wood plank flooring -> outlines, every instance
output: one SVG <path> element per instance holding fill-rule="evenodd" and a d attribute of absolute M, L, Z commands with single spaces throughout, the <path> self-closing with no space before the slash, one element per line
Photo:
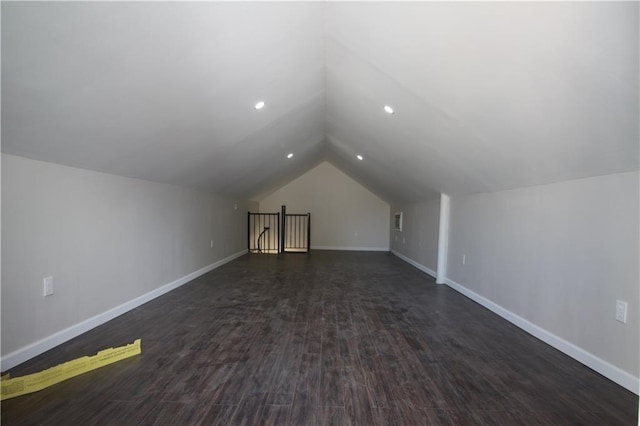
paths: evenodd
<path fill-rule="evenodd" d="M 42 355 L 10 371 L 15 376 L 35 372 L 79 356 L 142 339 L 142 354 L 72 379 L 42 391 L 2 402 L 1 415 L 2 425 L 154 425 L 450 425 L 637 425 L 638 397 L 531 336 L 449 288 L 436 285 L 432 279 L 388 253 L 314 251 L 309 255 L 289 254 L 279 258 L 271 255 L 247 255 Z"/>

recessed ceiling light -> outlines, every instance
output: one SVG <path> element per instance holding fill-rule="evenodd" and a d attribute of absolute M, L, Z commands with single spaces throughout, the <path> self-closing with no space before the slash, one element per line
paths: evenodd
<path fill-rule="evenodd" d="M 358 160 L 363 160 L 363 156 L 359 154 L 356 156 Z"/>
<path fill-rule="evenodd" d="M 393 114 L 394 112 L 393 108 L 391 106 L 387 105 L 385 105 L 384 108 L 385 112 L 387 112 L 389 114 Z"/>
<path fill-rule="evenodd" d="M 287 156 L 288 159 L 292 158 L 294 155 L 293 153 L 289 153 Z"/>
<path fill-rule="evenodd" d="M 260 110 L 261 109 L 265 106 L 265 102 L 263 101 L 259 101 L 261 102 L 256 103 L 254 107 L 256 110 Z"/>

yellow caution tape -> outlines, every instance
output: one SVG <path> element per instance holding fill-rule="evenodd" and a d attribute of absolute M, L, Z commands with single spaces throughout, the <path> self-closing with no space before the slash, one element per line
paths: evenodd
<path fill-rule="evenodd" d="M 141 353 L 141 339 L 137 339 L 132 343 L 121 347 L 104 349 L 93 356 L 87 356 L 75 359 L 53 367 L 43 371 L 20 377 L 12 378 L 5 377 L 0 381 L 1 385 L 1 393 L 0 400 L 3 400 L 38 391 L 68 379 L 118 361 L 137 355 Z"/>

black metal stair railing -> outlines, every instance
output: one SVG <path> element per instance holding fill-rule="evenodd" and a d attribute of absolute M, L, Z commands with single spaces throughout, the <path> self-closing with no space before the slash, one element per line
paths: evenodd
<path fill-rule="evenodd" d="M 256 213 L 248 212 L 248 249 L 250 253 L 256 253 L 277 254 L 281 252 L 280 241 L 280 213 Z"/>
<path fill-rule="evenodd" d="M 311 214 L 290 214 L 286 213 L 286 206 L 283 205 L 280 213 L 256 213 L 248 212 L 248 249 L 250 253 L 257 253 L 274 254 L 286 252 L 307 253 L 310 251 L 310 242 Z"/>

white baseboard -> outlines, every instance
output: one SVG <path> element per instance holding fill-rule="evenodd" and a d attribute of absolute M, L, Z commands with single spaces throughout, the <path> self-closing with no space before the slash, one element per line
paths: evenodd
<path fill-rule="evenodd" d="M 352 251 L 379 251 L 388 252 L 390 248 L 386 247 L 362 247 L 340 246 L 311 246 L 311 250 L 329 250 Z"/>
<path fill-rule="evenodd" d="M 445 283 L 450 287 L 495 313 L 520 328 L 537 338 L 557 349 L 618 384 L 636 394 L 639 394 L 640 379 L 589 352 L 575 345 L 523 318 L 452 280 L 447 278 Z"/>
<path fill-rule="evenodd" d="M 189 274 L 111 309 L 51 335 L 17 350 L 2 357 L 0 361 L 0 368 L 3 372 L 16 366 L 59 345 L 115 318 L 191 281 L 196 278 L 221 266 L 249 252 L 245 249 Z"/>
<path fill-rule="evenodd" d="M 530 334 L 578 361 L 634 393 L 639 395 L 640 387 L 640 379 L 585 350 L 540 327 L 452 280 L 446 277 L 445 282 L 448 286 L 493 312 Z M 436 272 L 392 249 L 393 254 L 432 277 L 436 277 Z"/>
<path fill-rule="evenodd" d="M 437 274 L 435 271 L 419 263 L 400 253 L 392 249 L 391 253 L 420 270 L 424 272 L 434 278 L 436 278 Z"/>

